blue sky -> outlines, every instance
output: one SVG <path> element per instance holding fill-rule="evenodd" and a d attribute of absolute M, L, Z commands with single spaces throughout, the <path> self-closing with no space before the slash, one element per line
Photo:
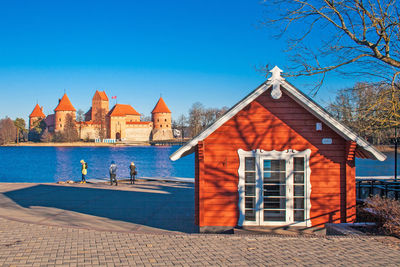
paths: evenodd
<path fill-rule="evenodd" d="M 139 112 L 149 116 L 161 93 L 176 119 L 180 114 L 185 114 L 194 102 L 199 101 L 207 107 L 232 106 L 266 79 L 256 68 L 266 64 L 282 66 L 286 63 L 284 39 L 276 40 L 272 38 L 273 30 L 260 27 L 259 21 L 272 10 L 265 10 L 258 0 L 229 1 L 225 0 L 117 1 L 15 1 L 1 1 L 0 8 L 0 107 L 0 117 L 22 117 L 27 119 L 37 101 L 43 107 L 45 114 L 51 114 L 65 90 L 76 109 L 88 110 L 95 90 L 105 90 L 109 97 L 116 95 L 119 103 L 130 104 Z M 317 101 L 323 105 L 332 97 L 334 91 L 352 83 L 336 79 L 329 78 L 317 96 Z M 290 82 L 306 93 L 311 89 L 312 79 L 291 78 Z"/>

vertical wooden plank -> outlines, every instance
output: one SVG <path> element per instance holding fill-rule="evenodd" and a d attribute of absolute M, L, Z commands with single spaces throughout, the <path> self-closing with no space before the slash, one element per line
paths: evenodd
<path fill-rule="evenodd" d="M 204 221 L 204 211 L 205 213 L 204 206 L 204 177 L 204 143 L 203 141 L 199 141 L 197 145 L 198 163 L 198 208 L 199 220 L 198 218 L 199 224 L 198 224 L 201 228 L 201 226 L 205 226 Z"/>
<path fill-rule="evenodd" d="M 195 225 L 199 226 L 199 162 L 198 147 L 196 144 L 195 151 L 195 190 L 194 194 L 195 202 Z"/>
<path fill-rule="evenodd" d="M 351 141 L 346 143 L 347 160 L 346 165 L 346 218 L 346 222 L 354 222 L 356 218 L 356 191 L 355 168 L 355 157 L 356 143 L 353 141 Z"/>

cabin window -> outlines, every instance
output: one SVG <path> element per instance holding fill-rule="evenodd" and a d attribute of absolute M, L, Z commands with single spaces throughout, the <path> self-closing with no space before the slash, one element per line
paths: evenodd
<path fill-rule="evenodd" d="M 238 172 L 239 174 L 239 183 L 238 187 L 239 197 L 239 207 L 240 215 L 238 225 L 287 225 L 310 226 L 310 175 L 309 158 L 312 150 L 296 151 L 291 149 L 284 151 L 265 151 L 261 150 L 245 151 L 239 148 L 238 152 L 240 163 Z"/>
<path fill-rule="evenodd" d="M 256 219 L 256 214 L 255 210 L 256 206 L 256 194 L 255 196 L 256 188 L 256 182 L 255 175 L 256 177 L 255 161 L 255 157 L 246 157 L 245 160 L 245 220 L 250 221 L 255 221 Z"/>
<path fill-rule="evenodd" d="M 322 123 L 318 122 L 317 124 L 316 122 L 316 131 L 322 131 Z"/>

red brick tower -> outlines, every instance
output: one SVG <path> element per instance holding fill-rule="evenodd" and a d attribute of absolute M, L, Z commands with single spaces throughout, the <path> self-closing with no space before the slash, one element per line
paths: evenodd
<path fill-rule="evenodd" d="M 68 94 L 64 94 L 62 98 L 59 101 L 59 102 L 58 106 L 54 109 L 55 113 L 55 131 L 63 131 L 66 121 L 66 116 L 70 113 L 75 121 L 76 117 L 76 110 L 71 103 L 67 95 Z"/>
<path fill-rule="evenodd" d="M 43 107 L 40 107 L 37 103 L 32 112 L 29 116 L 29 129 L 31 130 L 34 126 L 35 122 L 40 121 L 38 120 L 42 120 L 47 117 L 45 115 L 43 112 Z"/>
<path fill-rule="evenodd" d="M 92 121 L 99 121 L 101 117 L 103 120 L 109 111 L 109 100 L 105 92 L 106 91 L 99 91 L 97 89 L 92 99 L 92 103 L 91 118 Z"/>
<path fill-rule="evenodd" d="M 161 96 L 159 100 L 157 103 L 152 112 L 152 119 L 154 127 L 152 133 L 152 140 L 166 140 L 173 139 L 172 128 L 171 124 L 172 122 L 171 116 L 171 112 L 164 101 L 162 97 Z"/>

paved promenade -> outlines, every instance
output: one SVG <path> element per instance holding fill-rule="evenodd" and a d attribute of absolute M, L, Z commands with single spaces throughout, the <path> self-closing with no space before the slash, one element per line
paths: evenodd
<path fill-rule="evenodd" d="M 0 184 L 0 266 L 166 266 L 305 266 L 379 266 L 400 266 L 400 246 L 392 238 L 378 237 L 349 238 L 343 237 L 303 237 L 241 234 L 229 235 L 204 235 L 192 233 L 192 214 L 193 188 L 186 184 L 181 184 L 154 182 L 144 182 L 133 187 L 129 185 L 114 187 L 100 184 L 96 185 Z M 153 198 L 153 205 L 149 206 L 150 200 L 135 199 L 142 195 Z M 145 205 L 146 208 L 136 208 L 137 215 L 128 214 L 136 212 L 132 205 Z M 178 203 L 170 209 L 166 206 Z M 155 216 L 155 223 L 150 219 Z"/>
<path fill-rule="evenodd" d="M 385 243 L 375 238 L 361 238 L 285 237 L 238 235 L 163 234 L 143 234 L 99 231 L 29 224 L 0 219 L 0 266 L 88 266 L 92 265 L 111 266 L 223 266 L 323 266 L 400 266 L 400 251 L 398 247 Z"/>

